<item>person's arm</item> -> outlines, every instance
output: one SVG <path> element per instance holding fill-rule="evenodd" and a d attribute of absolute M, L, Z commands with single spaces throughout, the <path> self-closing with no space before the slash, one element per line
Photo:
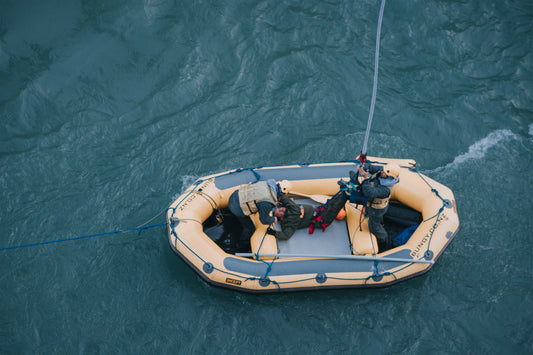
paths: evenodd
<path fill-rule="evenodd" d="M 365 164 L 365 170 L 368 170 L 369 174 L 372 175 L 383 170 L 383 168 L 382 166 L 378 166 L 370 164 Z"/>
<path fill-rule="evenodd" d="M 289 208 L 287 209 L 292 208 L 289 206 L 295 206 L 297 209 L 298 207 L 294 201 L 289 197 L 285 194 L 279 196 L 279 203 L 284 207 Z"/>
<path fill-rule="evenodd" d="M 390 190 L 386 187 L 380 185 L 373 187 L 371 185 L 369 180 L 366 180 L 361 184 L 363 195 L 368 198 L 384 198 L 389 197 L 390 193 Z"/>
<path fill-rule="evenodd" d="M 282 227 L 282 231 L 277 231 L 270 228 L 268 228 L 267 233 L 273 235 L 278 239 L 282 240 L 286 240 L 290 239 L 295 232 L 296 228 L 290 225 L 288 226 L 286 225 Z"/>
<path fill-rule="evenodd" d="M 375 166 L 368 163 L 363 164 L 365 165 L 358 165 L 357 168 L 359 175 L 362 179 L 366 179 L 371 177 L 374 174 L 383 170 L 383 167 L 379 166 Z"/>
<path fill-rule="evenodd" d="M 278 239 L 283 240 L 287 240 L 292 237 L 296 230 L 299 221 L 300 209 L 298 205 L 289 197 L 287 195 L 283 195 L 278 199 L 281 205 L 286 208 L 285 216 L 281 224 L 282 231 L 276 231 L 271 228 L 269 228 L 267 232 L 273 235 Z"/>

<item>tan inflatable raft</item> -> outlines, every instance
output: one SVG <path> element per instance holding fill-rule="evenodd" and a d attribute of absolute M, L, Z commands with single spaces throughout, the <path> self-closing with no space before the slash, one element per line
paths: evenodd
<path fill-rule="evenodd" d="M 200 178 L 180 195 L 168 208 L 167 215 L 169 244 L 174 251 L 205 280 L 214 285 L 250 292 L 259 293 L 334 288 L 367 287 L 387 286 L 427 272 L 445 249 L 460 228 L 454 196 L 450 189 L 417 171 L 414 160 L 389 159 L 368 157 L 368 161 L 377 165 L 395 163 L 401 167 L 400 181 L 392 192 L 391 207 L 398 206 L 418 215 L 420 223 L 406 243 L 385 251 L 379 251 L 375 237 L 369 232 L 367 217 L 361 215 L 362 206 L 346 202 L 346 218 L 334 221 L 324 232 L 318 230 L 311 234 L 306 230 L 299 230 L 287 241 L 276 240 L 274 236 L 266 233 L 267 227 L 260 223 L 257 214 L 250 216 L 256 228 L 250 240 L 249 250 L 235 252 L 231 247 L 226 248 L 209 233 L 210 227 L 217 226 L 221 228 L 228 219 L 223 218 L 230 194 L 243 185 L 262 180 L 275 179 L 286 193 L 297 203 L 310 203 L 316 205 L 339 190 L 338 179 L 348 180 L 349 170 L 356 170 L 357 161 L 334 163 L 269 167 L 233 170 Z"/>

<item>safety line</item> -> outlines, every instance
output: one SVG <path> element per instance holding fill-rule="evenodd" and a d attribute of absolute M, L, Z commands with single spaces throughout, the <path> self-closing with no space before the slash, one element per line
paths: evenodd
<path fill-rule="evenodd" d="M 381 4 L 379 17 L 378 22 L 377 34 L 376 39 L 375 62 L 374 73 L 373 88 L 371 105 L 369 115 L 365 137 L 362 152 L 361 152 L 364 157 L 366 157 L 368 140 L 374 111 L 377 91 L 378 73 L 379 57 L 380 39 L 382 19 L 386 0 L 382 0 Z"/>
<path fill-rule="evenodd" d="M 167 224 L 166 222 L 162 222 L 156 224 L 127 229 L 121 230 L 117 230 L 110 232 L 94 234 L 62 239 L 55 240 L 42 242 L 33 243 L 8 247 L 0 248 L 0 251 L 7 250 L 16 249 L 41 245 L 56 243 L 69 241 L 82 239 L 103 236 L 121 233 L 125 233 L 133 231 L 138 231 L 140 236 L 141 232 L 146 229 L 162 226 Z"/>

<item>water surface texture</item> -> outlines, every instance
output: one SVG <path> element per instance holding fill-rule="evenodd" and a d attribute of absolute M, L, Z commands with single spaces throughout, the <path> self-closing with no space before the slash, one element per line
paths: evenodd
<path fill-rule="evenodd" d="M 529 1 L 387 1 L 383 18 L 377 100 L 368 148 L 368 155 L 415 159 L 421 172 L 450 187 L 455 193 L 461 224 L 459 233 L 428 274 L 385 289 L 341 290 L 253 295 L 217 288 L 205 283 L 171 251 L 163 228 L 0 251 L 0 354 L 249 354 L 253 353 L 476 354 L 533 354 L 532 162 L 533 142 L 533 4 Z M 161 213 L 182 190 L 198 177 L 235 168 L 355 159 L 362 147 L 371 100 L 379 1 L 182 1 L 160 0 L 130 1 L 24 0 L 0 2 L 0 248 L 108 232 L 163 221 Z"/>

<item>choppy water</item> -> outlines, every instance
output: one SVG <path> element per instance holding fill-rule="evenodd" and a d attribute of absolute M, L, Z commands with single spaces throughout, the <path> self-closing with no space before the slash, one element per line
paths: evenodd
<path fill-rule="evenodd" d="M 0 354 L 228 353 L 382 353 L 533 354 L 532 168 L 533 134 L 533 4 L 528 1 L 388 1 L 383 19 L 378 94 L 368 150 L 369 155 L 415 159 L 421 171 L 451 188 L 455 192 L 462 229 L 429 273 L 387 289 L 321 291 L 274 295 L 249 295 L 208 286 L 170 251 L 163 229 L 0 251 Z M 164 210 L 179 192 L 199 176 L 235 168 L 352 159 L 361 151 L 370 102 L 379 1 L 91 1 L 3 1 L 0 5 L 0 248 L 139 226 Z"/>

